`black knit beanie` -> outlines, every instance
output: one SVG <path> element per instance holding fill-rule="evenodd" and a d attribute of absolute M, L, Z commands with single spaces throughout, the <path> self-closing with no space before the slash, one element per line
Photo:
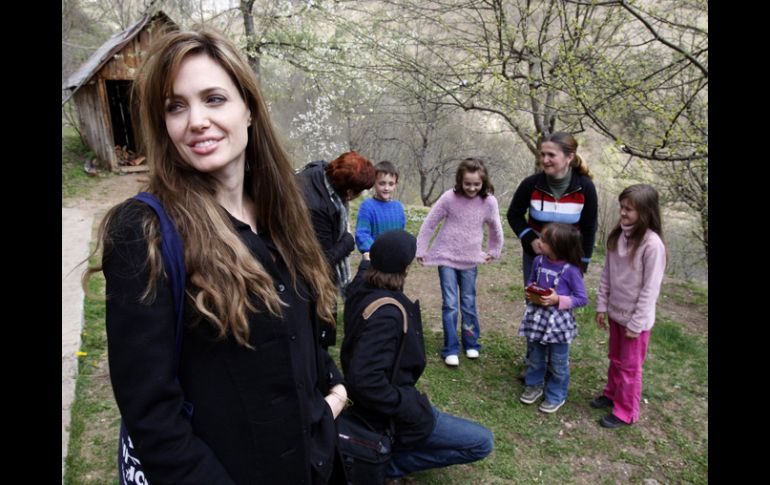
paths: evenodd
<path fill-rule="evenodd" d="M 404 273 L 409 265 L 414 259 L 416 252 L 416 238 L 409 233 L 403 230 L 390 230 L 378 236 L 370 248 L 370 254 L 371 266 L 378 271 L 385 273 Z"/>

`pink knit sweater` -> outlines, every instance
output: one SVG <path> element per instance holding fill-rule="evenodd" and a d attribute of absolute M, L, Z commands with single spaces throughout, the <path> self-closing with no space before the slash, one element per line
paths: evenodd
<path fill-rule="evenodd" d="M 484 262 L 486 254 L 499 259 L 503 244 L 503 234 L 497 200 L 491 193 L 485 199 L 478 196 L 470 199 L 457 194 L 451 189 L 443 194 L 431 209 L 420 229 L 417 239 L 416 257 L 422 257 L 426 265 L 440 265 L 462 270 L 472 268 Z M 485 223 L 489 228 L 488 250 L 485 254 L 482 247 Z M 429 250 L 428 247 L 436 228 L 443 219 L 444 223 Z"/>
<path fill-rule="evenodd" d="M 605 257 L 605 264 L 597 294 L 596 312 L 608 312 L 611 319 L 637 333 L 651 329 L 655 321 L 656 302 L 659 295 L 666 262 L 665 246 L 660 238 L 654 231 L 648 230 L 635 254 L 633 262 L 630 258 L 631 249 L 624 234 L 620 235 L 615 251 L 608 251 Z"/>

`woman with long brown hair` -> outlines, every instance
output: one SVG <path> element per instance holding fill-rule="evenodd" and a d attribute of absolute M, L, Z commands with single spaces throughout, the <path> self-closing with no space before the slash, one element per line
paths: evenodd
<path fill-rule="evenodd" d="M 232 42 L 215 32 L 204 28 L 193 31 L 172 31 L 155 42 L 137 76 L 136 87 L 143 137 L 151 170 L 147 191 L 158 198 L 175 224 L 183 242 L 187 281 L 181 355 L 175 380 L 172 358 L 175 342 L 174 308 L 158 247 L 159 225 L 155 214 L 144 203 L 129 199 L 110 210 L 100 228 L 100 242 L 105 247 L 101 266 L 88 272 L 103 271 L 106 279 L 107 332 L 111 381 L 123 421 L 150 483 L 325 483 L 330 480 L 335 456 L 335 418 L 348 399 L 341 375 L 328 354 L 319 345 L 318 324 L 330 320 L 336 292 L 297 186 L 291 164 L 275 132 L 252 70 Z M 190 421 L 180 416 L 183 399 L 195 407 Z"/>

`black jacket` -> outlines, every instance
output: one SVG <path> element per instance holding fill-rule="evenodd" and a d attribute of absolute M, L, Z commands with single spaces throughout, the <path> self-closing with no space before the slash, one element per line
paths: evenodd
<path fill-rule="evenodd" d="M 524 252 L 534 258 L 535 254 L 531 246 L 532 241 L 538 238 L 544 225 L 554 221 L 574 223 L 580 232 L 582 241 L 584 271 L 592 255 L 597 227 L 598 211 L 598 201 L 595 187 L 591 179 L 573 169 L 569 185 L 552 210 L 546 209 L 544 205 L 548 199 L 553 200 L 553 196 L 548 185 L 545 172 L 540 172 L 524 179 L 519 185 L 513 197 L 507 213 L 508 222 L 520 241 Z M 559 203 L 563 208 L 570 204 L 582 204 L 582 209 L 578 215 L 560 212 Z M 538 210 L 537 215 L 532 211 L 533 206 Z"/>
<path fill-rule="evenodd" d="M 341 234 L 339 220 L 341 216 L 340 212 L 332 201 L 324 182 L 326 161 L 314 161 L 305 166 L 298 175 L 302 192 L 305 202 L 309 209 L 314 230 L 322 249 L 331 268 L 351 254 L 355 247 L 354 237 L 347 231 Z M 336 272 L 332 270 L 331 274 L 335 284 L 337 279 Z"/>
<path fill-rule="evenodd" d="M 348 289 L 344 316 L 345 336 L 341 349 L 340 357 L 349 395 L 354 403 L 352 410 L 360 415 L 378 429 L 383 430 L 388 429 L 390 417 L 394 417 L 397 448 L 411 448 L 429 437 L 435 424 L 431 404 L 427 396 L 416 389 L 415 385 L 423 372 L 426 364 L 419 302 L 411 302 L 402 292 L 375 288 L 362 281 L 362 273 L 368 266 L 368 262 L 363 262 L 358 274 Z M 386 305 L 377 310 L 366 322 L 362 316 L 363 309 L 375 299 L 386 296 L 393 297 L 403 305 L 409 315 L 409 325 L 402 357 L 395 374 L 394 384 L 390 384 L 391 375 L 403 333 L 403 319 L 401 311 L 393 305 Z"/>
<path fill-rule="evenodd" d="M 313 300 L 299 296 L 309 291 L 302 281 L 295 292 L 280 256 L 274 261 L 268 251 L 272 243 L 251 232 L 247 225 L 231 218 L 239 235 L 271 275 L 277 291 L 289 305 L 281 319 L 261 313 L 250 316 L 250 349 L 237 344 L 232 338 L 218 340 L 212 326 L 204 320 L 193 326 L 194 307 L 187 305 L 178 382 L 172 362 L 175 327 L 174 307 L 165 277 L 158 282 L 156 297 L 149 305 L 138 301 L 149 279 L 146 265 L 147 245 L 141 231 L 141 219 L 151 209 L 134 201 L 118 212 L 111 226 L 112 243 L 106 246 L 103 262 L 107 293 L 106 316 L 110 372 L 115 398 L 138 456 L 152 484 L 298 484 L 325 483 L 331 473 L 336 437 L 331 410 L 323 399 L 330 387 L 343 380 L 329 355 L 319 347 Z M 179 416 L 183 398 L 195 406 L 191 422 Z"/>

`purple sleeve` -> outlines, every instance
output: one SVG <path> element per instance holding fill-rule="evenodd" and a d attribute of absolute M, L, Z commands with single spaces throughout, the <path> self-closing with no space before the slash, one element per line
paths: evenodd
<path fill-rule="evenodd" d="M 579 269 L 571 265 L 564 273 L 558 286 L 557 293 L 561 296 L 570 296 L 570 308 L 577 308 L 587 305 L 588 299 L 584 282 Z"/>

